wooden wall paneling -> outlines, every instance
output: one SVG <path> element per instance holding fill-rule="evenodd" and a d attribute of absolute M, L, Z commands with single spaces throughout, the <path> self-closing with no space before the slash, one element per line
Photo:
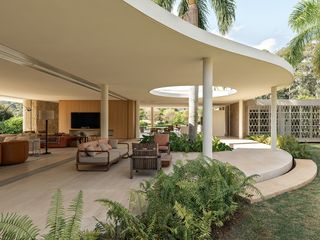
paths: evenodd
<path fill-rule="evenodd" d="M 135 110 L 135 101 L 131 101 L 109 100 L 109 130 L 113 130 L 113 136 L 109 138 L 126 139 L 130 138 L 134 135 L 135 127 L 135 116 L 134 118 Z M 100 112 L 100 100 L 60 100 L 59 103 L 59 131 L 68 133 L 71 128 L 71 112 Z"/>
<path fill-rule="evenodd" d="M 135 123 L 136 117 L 135 119 L 136 106 L 135 108 L 136 103 L 135 101 L 129 100 L 128 101 L 128 121 L 127 125 L 128 129 L 128 134 L 127 138 L 130 139 L 136 138 L 135 137 Z"/>

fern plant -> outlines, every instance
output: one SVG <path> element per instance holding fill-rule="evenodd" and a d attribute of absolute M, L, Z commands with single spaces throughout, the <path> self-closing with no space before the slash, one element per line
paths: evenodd
<path fill-rule="evenodd" d="M 52 197 L 51 206 L 48 213 L 47 224 L 46 226 L 49 230 L 48 234 L 41 237 L 39 234 L 39 230 L 33 223 L 30 217 L 26 216 L 20 216 L 15 213 L 0 214 L 0 239 L 11 240 L 32 240 L 41 238 L 45 240 L 76 240 L 80 239 L 80 227 L 82 215 L 83 201 L 83 195 L 81 191 L 79 193 L 76 198 L 72 201 L 68 210 L 72 214 L 67 219 L 64 214 L 63 202 L 61 190 L 57 190 Z"/>
<path fill-rule="evenodd" d="M 254 176 L 248 177 L 238 169 L 228 164 L 223 163 L 210 159 L 200 157 L 199 159 L 190 161 L 186 163 L 180 162 L 173 166 L 173 172 L 170 174 L 166 174 L 161 170 L 154 179 L 141 183 L 141 189 L 133 192 L 130 204 L 132 212 L 128 210 L 118 203 L 108 200 L 97 200 L 106 207 L 106 211 L 107 219 L 103 222 L 98 220 L 95 231 L 100 233 L 98 239 L 200 239 L 204 240 L 208 239 L 212 239 L 212 228 L 224 225 L 238 209 L 242 198 L 247 195 L 248 189 L 252 192 L 257 191 L 253 185 L 253 181 Z"/>

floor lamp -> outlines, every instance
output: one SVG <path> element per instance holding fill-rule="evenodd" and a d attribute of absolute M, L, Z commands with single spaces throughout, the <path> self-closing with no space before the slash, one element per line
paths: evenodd
<path fill-rule="evenodd" d="M 46 122 L 45 144 L 45 152 L 42 154 L 50 154 L 50 152 L 48 152 L 48 120 L 53 120 L 54 118 L 54 111 L 39 111 L 39 119 L 41 120 L 45 120 Z"/>

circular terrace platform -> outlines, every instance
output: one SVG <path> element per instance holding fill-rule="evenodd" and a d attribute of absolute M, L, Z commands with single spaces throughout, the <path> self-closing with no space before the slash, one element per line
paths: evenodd
<path fill-rule="evenodd" d="M 288 172 L 292 169 L 293 165 L 293 157 L 288 152 L 281 150 L 271 151 L 270 146 L 265 144 L 258 143 L 254 141 L 250 140 L 240 139 L 222 139 L 222 143 L 223 142 L 229 145 L 235 149 L 233 151 L 213 152 L 213 158 L 222 162 L 228 163 L 238 168 L 242 171 L 248 176 L 255 175 L 259 176 L 255 178 L 256 182 L 261 182 L 278 177 Z M 195 159 L 200 153 L 173 153 L 173 160 L 186 159 Z"/>
<path fill-rule="evenodd" d="M 269 149 L 247 149 L 239 148 L 232 151 L 226 152 L 215 152 L 212 157 L 222 162 L 226 162 L 238 168 L 242 171 L 248 176 L 255 175 L 255 174 L 259 175 L 255 180 L 258 182 L 260 182 L 274 178 L 282 175 L 290 171 L 293 165 L 293 159 L 291 155 L 287 152 L 282 150 L 272 151 Z"/>

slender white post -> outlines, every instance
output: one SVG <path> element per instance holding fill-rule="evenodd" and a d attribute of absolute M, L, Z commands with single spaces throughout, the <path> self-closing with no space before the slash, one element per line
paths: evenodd
<path fill-rule="evenodd" d="M 155 127 L 154 126 L 154 107 L 151 107 L 151 128 Z"/>
<path fill-rule="evenodd" d="M 243 121 L 244 115 L 243 100 L 239 100 L 239 139 L 243 139 Z"/>
<path fill-rule="evenodd" d="M 194 140 L 196 139 L 197 134 L 197 130 L 198 112 L 197 114 L 198 108 L 198 90 L 199 90 L 198 86 L 190 86 L 189 98 L 189 102 L 188 107 L 189 107 L 188 112 L 189 113 L 188 117 L 189 131 L 189 139 Z"/>
<path fill-rule="evenodd" d="M 136 138 L 139 139 L 140 137 L 140 124 L 139 126 L 140 118 L 140 103 L 137 99 L 136 104 L 136 111 L 135 109 L 136 115 Z"/>
<path fill-rule="evenodd" d="M 276 88 L 275 86 L 271 88 L 271 150 L 275 151 L 277 148 L 277 86 Z"/>
<path fill-rule="evenodd" d="M 108 97 L 108 93 L 109 89 L 108 90 L 108 85 L 103 84 L 102 86 L 101 84 L 101 109 L 100 118 L 101 124 L 100 128 L 101 132 L 101 136 L 102 138 L 106 138 L 110 137 L 108 135 L 109 130 L 108 121 L 109 120 L 108 117 L 109 106 L 108 101 L 109 101 Z"/>
<path fill-rule="evenodd" d="M 203 155 L 212 158 L 212 139 L 213 135 L 212 114 L 212 97 L 213 75 L 213 62 L 212 58 L 204 58 L 203 61 Z"/>

